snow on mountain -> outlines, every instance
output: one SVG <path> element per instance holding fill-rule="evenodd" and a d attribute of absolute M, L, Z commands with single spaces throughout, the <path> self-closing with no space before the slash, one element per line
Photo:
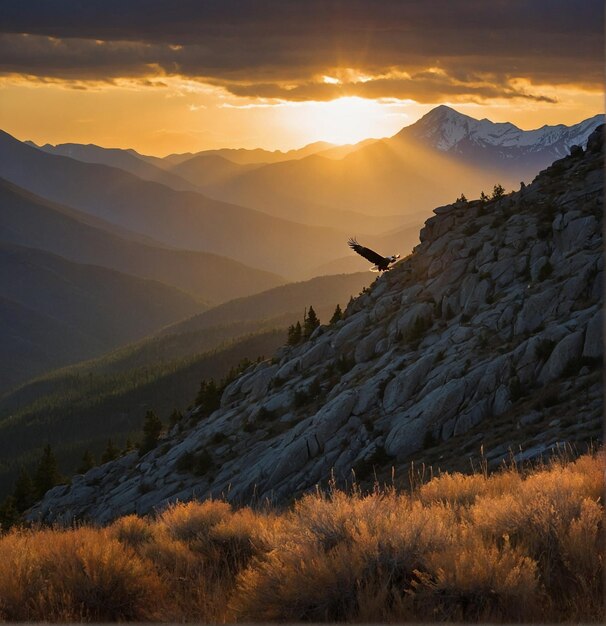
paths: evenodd
<path fill-rule="evenodd" d="M 431 146 L 443 152 L 461 152 L 469 149 L 469 144 L 486 148 L 491 147 L 522 152 L 538 152 L 548 149 L 554 152 L 556 156 L 565 156 L 572 145 L 585 145 L 590 134 L 599 125 L 604 122 L 604 115 L 600 114 L 571 126 L 561 124 L 552 126 L 545 125 L 538 129 L 526 131 L 509 122 L 495 123 L 487 119 L 478 120 L 472 117 L 462 114 L 447 106 L 441 105 L 432 110 L 414 124 L 401 130 L 397 137 L 415 139 Z"/>

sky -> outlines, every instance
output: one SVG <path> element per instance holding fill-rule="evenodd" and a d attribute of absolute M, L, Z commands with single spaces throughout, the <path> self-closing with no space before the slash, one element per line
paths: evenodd
<path fill-rule="evenodd" d="M 392 135 L 441 103 L 474 117 L 511 122 L 525 129 L 560 123 L 571 124 L 604 111 L 603 78 L 603 2 L 597 0 L 261 0 L 1 0 L 0 5 L 0 128 L 20 138 L 43 143 L 77 142 L 136 149 L 143 153 L 159 155 L 224 147 L 289 149 L 319 140 L 344 143 Z"/>

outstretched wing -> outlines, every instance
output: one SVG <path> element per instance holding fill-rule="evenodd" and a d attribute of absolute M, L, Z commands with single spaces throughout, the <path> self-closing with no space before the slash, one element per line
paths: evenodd
<path fill-rule="evenodd" d="M 348 245 L 358 254 L 375 264 L 378 264 L 385 261 L 385 258 L 374 251 L 368 248 L 361 245 L 357 242 L 355 238 L 349 238 Z"/>

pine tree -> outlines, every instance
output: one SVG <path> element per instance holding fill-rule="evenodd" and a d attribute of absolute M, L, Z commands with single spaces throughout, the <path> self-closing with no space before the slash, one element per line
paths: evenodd
<path fill-rule="evenodd" d="M 169 424 L 171 428 L 175 426 L 180 422 L 182 418 L 182 414 L 179 410 L 175 408 L 172 412 L 169 418 Z"/>
<path fill-rule="evenodd" d="M 33 505 L 36 500 L 36 490 L 33 482 L 29 474 L 25 469 L 21 468 L 13 489 L 12 494 L 14 505 L 18 512 L 23 512 Z"/>
<path fill-rule="evenodd" d="M 84 474 L 95 466 L 95 461 L 93 456 L 91 452 L 87 449 L 84 453 L 81 460 L 80 464 L 76 472 L 80 474 Z"/>
<path fill-rule="evenodd" d="M 204 380 L 201 383 L 200 389 L 196 398 L 196 403 L 200 408 L 198 413 L 202 416 L 207 416 L 219 407 L 222 389 L 218 387 L 213 378 L 208 381 Z"/>
<path fill-rule="evenodd" d="M 41 499 L 47 491 L 61 482 L 62 478 L 58 468 L 57 462 L 49 443 L 44 448 L 42 456 L 34 474 L 33 481 L 36 498 Z"/>
<path fill-rule="evenodd" d="M 301 342 L 302 334 L 302 328 L 299 320 L 295 325 L 291 325 L 288 330 L 288 337 L 287 341 L 288 345 L 296 345 Z"/>
<path fill-rule="evenodd" d="M 119 450 L 115 447 L 111 438 L 107 442 L 106 448 L 102 454 L 101 459 L 101 463 L 106 463 L 115 459 L 119 457 Z"/>
<path fill-rule="evenodd" d="M 139 448 L 139 453 L 141 456 L 152 450 L 157 445 L 163 426 L 160 419 L 153 410 L 148 410 L 145 415 L 143 429 L 143 440 Z"/>
<path fill-rule="evenodd" d="M 339 304 L 337 304 L 334 313 L 329 322 L 331 325 L 343 319 L 343 314 Z"/>
<path fill-rule="evenodd" d="M 493 189 L 492 198 L 493 199 L 497 199 L 503 197 L 505 190 L 500 184 L 495 184 Z"/>
<path fill-rule="evenodd" d="M 19 512 L 16 507 L 14 497 L 9 495 L 0 505 L 0 533 L 7 530 L 16 525 L 21 521 Z"/>
<path fill-rule="evenodd" d="M 481 191 L 480 198 L 480 202 L 482 205 L 486 203 L 489 199 L 489 198 L 485 193 L 484 191 Z"/>
<path fill-rule="evenodd" d="M 306 315 L 304 320 L 303 333 L 304 338 L 308 339 L 314 331 L 320 324 L 319 320 L 312 306 L 310 306 L 309 310 Z"/>

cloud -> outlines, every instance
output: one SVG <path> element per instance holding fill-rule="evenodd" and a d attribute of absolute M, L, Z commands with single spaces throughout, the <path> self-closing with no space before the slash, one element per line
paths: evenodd
<path fill-rule="evenodd" d="M 50 79 L 112 82 L 124 78 L 153 82 L 174 75 L 225 89 L 237 96 L 298 101 L 310 99 L 323 100 L 352 95 L 373 98 L 407 98 L 423 102 L 512 98 L 551 102 L 554 98 L 545 94 L 542 85 L 577 85 L 588 90 L 602 90 L 602 1 L 544 0 L 436 0 L 424 3 L 401 0 L 305 0 L 224 0 L 217 2 L 150 0 L 69 0 L 22 0 L 0 5 L 0 72 Z"/>

